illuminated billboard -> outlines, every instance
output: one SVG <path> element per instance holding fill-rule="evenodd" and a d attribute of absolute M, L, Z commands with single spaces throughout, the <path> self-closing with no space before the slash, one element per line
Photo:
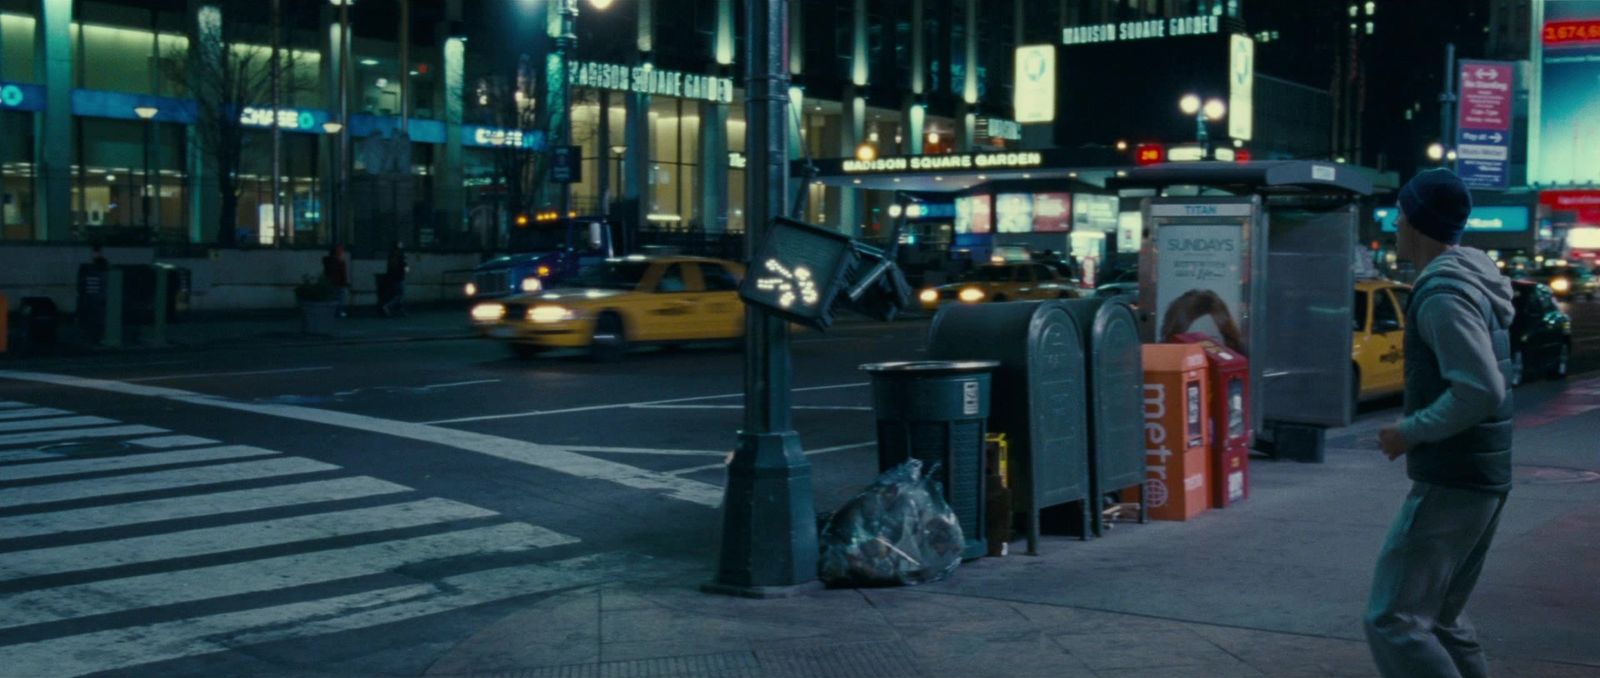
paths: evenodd
<path fill-rule="evenodd" d="M 1054 121 L 1056 111 L 1056 49 L 1054 45 L 1022 45 L 1016 48 L 1014 69 L 1015 75 L 1013 108 L 1015 120 L 1019 123 L 1037 123 Z"/>
<path fill-rule="evenodd" d="M 1528 182 L 1537 185 L 1587 184 L 1600 183 L 1600 110 L 1600 26 L 1600 0 L 1539 0 L 1533 6 L 1535 29 L 1532 41 L 1533 78 L 1530 88 Z"/>
<path fill-rule="evenodd" d="M 1524 206 L 1492 205 L 1473 206 L 1467 221 L 1466 232 L 1525 232 L 1531 227 L 1529 209 Z M 1399 215 L 1398 208 L 1380 208 L 1374 211 L 1374 219 L 1380 223 L 1382 231 L 1391 233 L 1397 230 L 1396 222 Z"/>

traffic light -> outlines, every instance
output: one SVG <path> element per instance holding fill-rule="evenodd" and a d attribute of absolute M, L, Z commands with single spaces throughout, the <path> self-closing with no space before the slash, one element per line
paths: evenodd
<path fill-rule="evenodd" d="M 884 252 L 827 229 L 786 218 L 777 218 L 756 251 L 739 293 L 745 303 L 759 306 L 791 322 L 822 330 L 833 324 L 835 307 L 842 305 L 872 316 L 887 319 L 911 302 L 911 290 L 895 264 L 884 256 Z"/>

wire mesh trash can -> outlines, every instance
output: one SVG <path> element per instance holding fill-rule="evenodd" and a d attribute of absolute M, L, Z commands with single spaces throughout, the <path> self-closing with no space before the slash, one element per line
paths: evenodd
<path fill-rule="evenodd" d="M 991 371 L 1000 364 L 993 361 L 918 361 L 865 364 L 860 367 L 872 377 L 873 408 L 877 420 L 879 472 L 895 467 L 910 458 L 920 459 L 928 469 L 938 464 L 938 478 L 964 535 L 963 559 L 981 558 L 987 551 L 985 506 L 986 502 L 985 453 L 986 422 L 990 412 Z"/>

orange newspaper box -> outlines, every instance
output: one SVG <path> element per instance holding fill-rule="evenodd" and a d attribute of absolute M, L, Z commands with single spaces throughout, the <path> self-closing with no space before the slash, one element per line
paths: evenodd
<path fill-rule="evenodd" d="M 1207 475 L 1207 449 L 1210 438 L 1210 421 L 1207 394 L 1207 358 L 1201 347 L 1185 344 L 1147 344 L 1142 347 L 1144 376 L 1143 401 L 1147 472 L 1146 493 L 1150 517 L 1159 520 L 1186 520 L 1205 510 L 1209 503 Z"/>
<path fill-rule="evenodd" d="M 1248 473 L 1250 438 L 1249 362 L 1243 355 L 1230 349 L 1202 333 L 1187 333 L 1174 336 L 1176 341 L 1201 347 L 1206 352 L 1209 363 L 1208 384 L 1211 389 L 1210 407 L 1212 434 L 1209 439 L 1211 450 L 1207 480 L 1211 490 L 1211 508 L 1223 508 L 1248 498 Z"/>

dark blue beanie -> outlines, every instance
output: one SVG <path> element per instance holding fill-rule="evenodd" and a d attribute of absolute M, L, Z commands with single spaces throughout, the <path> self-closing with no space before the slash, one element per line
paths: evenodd
<path fill-rule="evenodd" d="M 1409 223 L 1418 231 L 1439 242 L 1450 245 L 1458 244 L 1472 208 L 1472 201 L 1469 191 L 1455 173 L 1443 168 L 1436 168 L 1419 173 L 1402 188 L 1399 194 L 1398 202 Z"/>

